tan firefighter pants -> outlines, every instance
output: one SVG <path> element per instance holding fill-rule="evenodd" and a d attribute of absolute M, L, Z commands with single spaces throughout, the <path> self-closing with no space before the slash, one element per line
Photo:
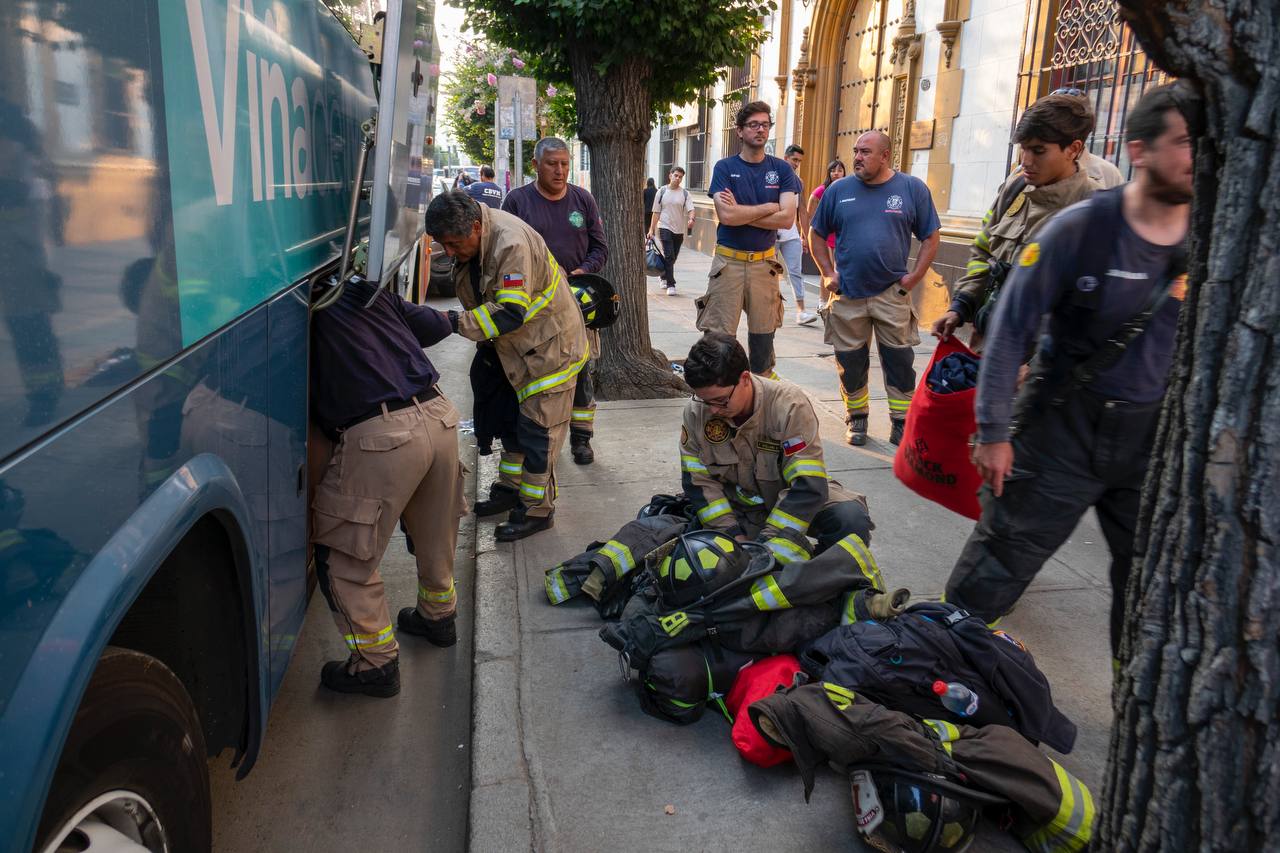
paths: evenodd
<path fill-rule="evenodd" d="M 876 296 L 861 299 L 835 294 L 820 311 L 825 326 L 825 341 L 835 349 L 842 396 L 847 416 L 866 415 L 869 407 L 869 353 L 873 331 L 878 345 L 891 418 L 897 420 L 904 419 L 913 395 L 916 380 L 913 347 L 920 343 L 917 317 L 910 293 L 902 294 L 896 282 Z"/>
<path fill-rule="evenodd" d="M 517 420 L 517 432 L 520 448 L 517 452 L 504 447 L 499 466 L 499 482 L 517 490 L 529 517 L 543 517 L 553 514 L 555 496 L 554 463 L 562 448 L 569 431 L 571 418 L 574 408 L 575 386 L 532 396 L 521 404 Z"/>
<path fill-rule="evenodd" d="M 344 432 L 321 479 L 313 501 L 313 534 L 320 585 L 353 658 L 353 671 L 378 667 L 397 657 L 398 647 L 378 565 L 401 518 L 415 546 L 418 575 L 417 609 L 428 619 L 439 619 L 456 610 L 453 568 L 459 518 L 466 510 L 456 431 L 458 413 L 446 398 L 442 396 L 364 420 Z"/>
<path fill-rule="evenodd" d="M 736 336 L 741 313 L 746 310 L 749 334 L 766 334 L 774 332 L 782 325 L 784 310 L 778 283 L 779 277 L 785 273 L 785 267 L 774 257 L 750 262 L 735 259 L 716 254 L 712 262 L 706 293 L 695 301 L 697 312 L 696 326 L 701 332 L 717 331 Z"/>

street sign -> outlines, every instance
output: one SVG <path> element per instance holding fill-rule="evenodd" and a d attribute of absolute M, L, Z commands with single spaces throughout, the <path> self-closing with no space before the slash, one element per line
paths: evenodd
<path fill-rule="evenodd" d="M 498 76 L 498 101 L 499 139 L 515 140 L 516 122 L 515 104 L 519 99 L 520 138 L 527 141 L 537 138 L 536 116 L 537 94 L 535 78 L 510 76 Z"/>

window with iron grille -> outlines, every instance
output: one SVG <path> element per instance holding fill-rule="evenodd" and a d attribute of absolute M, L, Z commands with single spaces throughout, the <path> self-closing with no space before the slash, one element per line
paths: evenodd
<path fill-rule="evenodd" d="M 1116 163 L 1124 175 L 1131 171 L 1123 141 L 1123 125 L 1128 112 L 1148 88 L 1169 81 L 1167 75 L 1154 65 L 1142 50 L 1129 27 L 1120 20 L 1115 0 L 1035 0 L 1028 4 L 1015 120 L 1038 98 L 1061 88 L 1078 89 L 1088 97 L 1096 115 L 1096 127 L 1085 145 L 1093 154 Z M 1010 146 L 1010 162 L 1012 166 L 1014 146 Z"/>
<path fill-rule="evenodd" d="M 675 150 L 676 146 L 675 131 L 664 122 L 660 125 L 659 138 L 659 170 L 658 175 L 659 183 L 667 180 L 671 170 L 675 163 Z"/>
<path fill-rule="evenodd" d="M 737 134 L 736 119 L 738 110 L 750 99 L 750 89 L 726 92 L 722 99 L 723 107 L 723 145 L 722 150 L 725 156 L 731 156 L 739 152 L 742 144 Z"/>
<path fill-rule="evenodd" d="M 686 159 L 687 177 L 686 186 L 692 190 L 705 190 L 709 184 L 710 172 L 707 166 L 707 152 L 711 111 L 709 104 L 710 100 L 709 93 L 704 89 L 699 99 L 697 126 L 688 130 Z"/>
<path fill-rule="evenodd" d="M 749 55 L 742 64 L 729 69 L 726 88 L 730 90 L 737 90 L 750 88 L 753 83 L 753 67 L 754 55 Z"/>

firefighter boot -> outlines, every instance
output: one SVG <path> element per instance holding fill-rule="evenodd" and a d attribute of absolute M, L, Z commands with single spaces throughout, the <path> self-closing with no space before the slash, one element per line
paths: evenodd
<path fill-rule="evenodd" d="M 852 415 L 848 417 L 845 439 L 848 444 L 856 446 L 861 446 L 865 444 L 867 439 L 868 415 L 864 414 L 860 415 Z"/>
<path fill-rule="evenodd" d="M 328 662 L 322 667 L 321 684 L 328 689 L 344 693 L 358 693 L 377 698 L 390 698 L 400 693 L 400 678 L 398 657 L 375 669 L 370 669 L 353 673 L 349 669 L 350 660 Z"/>
<path fill-rule="evenodd" d="M 456 613 L 434 620 L 425 618 L 414 606 L 400 609 L 396 626 L 402 632 L 424 637 L 432 644 L 439 647 L 450 647 L 457 643 L 456 620 Z"/>
<path fill-rule="evenodd" d="M 504 484 L 496 482 L 490 486 L 488 499 L 477 501 L 474 508 L 475 514 L 479 517 L 494 515 L 512 510 L 520 504 L 518 490 Z"/>
<path fill-rule="evenodd" d="M 500 524 L 495 528 L 495 539 L 500 542 L 513 542 L 527 537 L 552 527 L 554 513 L 544 516 L 528 516 L 525 506 L 521 505 L 513 509 L 507 521 Z"/>
<path fill-rule="evenodd" d="M 889 440 L 891 444 L 896 446 L 900 444 L 903 436 L 905 421 L 898 419 L 891 419 L 891 432 Z"/>
<path fill-rule="evenodd" d="M 575 463 L 579 465 L 588 465 L 593 463 L 594 459 L 594 452 L 590 445 L 590 436 L 582 435 L 570 435 L 571 452 Z"/>

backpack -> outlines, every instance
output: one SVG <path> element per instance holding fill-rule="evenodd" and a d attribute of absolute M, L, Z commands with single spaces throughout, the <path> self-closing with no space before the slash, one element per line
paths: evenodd
<path fill-rule="evenodd" d="M 943 719 L 976 727 L 994 724 L 1012 727 L 1033 742 L 1041 741 L 1063 754 L 1070 752 L 1076 739 L 1076 726 L 1054 706 L 1049 684 L 1024 646 L 1004 632 L 990 630 L 979 618 L 947 602 L 926 602 L 910 606 L 894 619 L 859 621 L 840 626 L 807 646 L 799 656 L 803 667 L 815 680 L 838 684 L 886 707 L 926 719 Z M 979 696 L 978 710 L 966 718 L 950 712 L 932 691 L 934 681 L 960 682 Z"/>

